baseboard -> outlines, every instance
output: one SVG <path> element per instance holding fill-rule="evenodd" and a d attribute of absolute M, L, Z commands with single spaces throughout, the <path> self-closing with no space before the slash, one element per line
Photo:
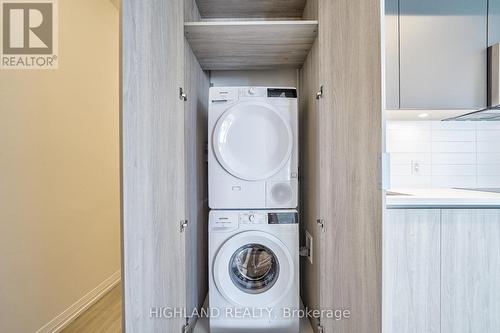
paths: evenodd
<path fill-rule="evenodd" d="M 80 299 L 64 311 L 35 332 L 38 333 L 54 333 L 59 332 L 69 324 L 88 308 L 95 303 L 110 290 L 120 282 L 121 278 L 121 271 L 117 271 Z"/>

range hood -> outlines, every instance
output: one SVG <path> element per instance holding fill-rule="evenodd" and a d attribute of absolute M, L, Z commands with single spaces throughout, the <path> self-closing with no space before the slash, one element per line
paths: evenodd
<path fill-rule="evenodd" d="M 488 50 L 488 106 L 493 109 L 496 109 L 500 111 L 500 43 L 491 46 Z"/>
<path fill-rule="evenodd" d="M 486 121 L 500 121 L 500 42 L 488 48 L 488 109 L 473 112 L 457 117 L 446 120 L 467 121 L 465 120 L 473 121 L 477 121 L 481 120 Z"/>

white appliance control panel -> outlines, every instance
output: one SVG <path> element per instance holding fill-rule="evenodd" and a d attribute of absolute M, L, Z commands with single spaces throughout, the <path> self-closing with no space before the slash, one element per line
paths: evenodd
<path fill-rule="evenodd" d="M 252 211 L 224 210 L 215 210 L 210 212 L 209 225 L 210 232 L 229 232 L 237 230 L 242 225 L 261 225 L 296 224 L 300 223 L 297 211 L 293 210 L 273 211 L 258 210 Z"/>
<path fill-rule="evenodd" d="M 239 96 L 242 97 L 267 97 L 267 88 L 257 87 L 250 87 L 246 88 L 240 88 L 239 91 Z"/>
<path fill-rule="evenodd" d="M 240 213 L 239 218 L 240 223 L 243 224 L 249 224 L 247 223 L 254 224 L 267 224 L 267 215 L 266 213 L 258 212 L 246 212 L 244 213 Z"/>
<path fill-rule="evenodd" d="M 250 211 L 248 212 L 240 213 L 239 218 L 240 224 L 294 224 L 298 223 L 298 214 L 295 212 L 272 212 Z"/>

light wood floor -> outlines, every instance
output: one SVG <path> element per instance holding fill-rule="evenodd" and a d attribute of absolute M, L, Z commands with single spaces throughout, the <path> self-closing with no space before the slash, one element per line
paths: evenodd
<path fill-rule="evenodd" d="M 118 333 L 122 332 L 122 299 L 121 284 L 119 284 L 101 299 L 82 314 L 74 321 L 61 332 L 63 333 Z"/>

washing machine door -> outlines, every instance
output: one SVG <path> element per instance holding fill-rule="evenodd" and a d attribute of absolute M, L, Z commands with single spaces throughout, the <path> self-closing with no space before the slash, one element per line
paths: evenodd
<path fill-rule="evenodd" d="M 263 180 L 272 176 L 282 169 L 289 160 L 293 146 L 293 137 L 290 125 L 278 112 L 273 106 L 262 102 L 243 102 L 227 110 L 218 120 L 213 135 L 213 149 L 218 161 L 226 171 L 238 178 L 250 181 Z"/>
<path fill-rule="evenodd" d="M 254 307 L 272 306 L 280 302 L 283 297 L 289 293 L 294 281 L 294 266 L 291 254 L 284 244 L 276 237 L 268 233 L 257 231 L 248 231 L 236 235 L 226 241 L 216 255 L 213 268 L 213 277 L 219 293 L 225 297 L 227 301 L 237 306 Z"/>

